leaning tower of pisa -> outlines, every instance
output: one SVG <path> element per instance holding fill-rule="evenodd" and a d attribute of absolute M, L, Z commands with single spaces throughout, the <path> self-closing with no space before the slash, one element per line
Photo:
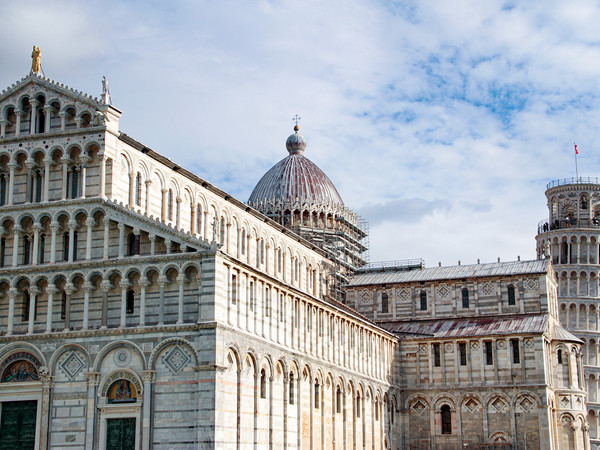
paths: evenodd
<path fill-rule="evenodd" d="M 558 299 L 560 319 L 562 324 L 585 342 L 582 355 L 588 393 L 588 419 L 592 448 L 600 448 L 600 393 L 599 389 L 600 369 L 600 290 L 599 286 L 600 264 L 599 250 L 600 234 L 600 179 L 580 177 L 553 181 L 547 185 L 546 195 L 549 209 L 549 217 L 538 224 L 537 245 L 537 253 L 540 258 L 544 256 L 546 243 L 549 242 L 552 259 L 558 280 Z"/>

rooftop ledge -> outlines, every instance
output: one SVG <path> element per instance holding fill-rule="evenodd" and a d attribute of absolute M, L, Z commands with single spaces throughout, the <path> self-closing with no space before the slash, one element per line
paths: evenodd
<path fill-rule="evenodd" d="M 572 177 L 570 178 L 566 178 L 562 179 L 554 180 L 548 183 L 546 189 L 550 189 L 551 188 L 565 185 L 580 184 L 600 184 L 600 179 L 597 177 Z"/>

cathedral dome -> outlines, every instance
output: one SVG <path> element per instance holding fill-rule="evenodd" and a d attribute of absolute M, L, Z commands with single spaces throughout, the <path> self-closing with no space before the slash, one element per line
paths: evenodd
<path fill-rule="evenodd" d="M 343 201 L 337 190 L 331 181 L 319 167 L 303 155 L 306 145 L 304 137 L 297 132 L 299 128 L 295 127 L 295 133 L 289 136 L 286 141 L 286 145 L 289 155 L 274 166 L 260 179 L 249 198 L 248 204 L 255 206 L 262 202 L 271 201 L 293 201 L 297 199 L 301 202 L 314 202 L 324 204 L 330 204 L 343 205 Z"/>

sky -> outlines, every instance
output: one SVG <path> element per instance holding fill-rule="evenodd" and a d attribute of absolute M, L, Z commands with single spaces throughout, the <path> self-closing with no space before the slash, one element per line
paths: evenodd
<path fill-rule="evenodd" d="M 294 114 L 301 116 L 300 129 L 308 144 L 304 154 L 328 174 L 347 205 L 368 221 L 371 262 L 423 258 L 427 266 L 462 264 L 535 258 L 537 223 L 548 216 L 544 191 L 551 180 L 576 176 L 573 143 L 578 144 L 578 176 L 599 176 L 600 108 L 598 85 L 600 75 L 600 4 L 587 1 L 455 1 L 440 0 L 400 1 L 383 0 L 273 1 L 34 1 L 0 2 L 0 87 L 5 88 L 29 73 L 32 45 L 41 47 L 43 72 L 49 78 L 99 97 L 103 75 L 108 79 L 113 105 L 122 111 L 120 130 L 245 202 L 261 176 L 286 155 L 285 140 L 292 131 Z"/>

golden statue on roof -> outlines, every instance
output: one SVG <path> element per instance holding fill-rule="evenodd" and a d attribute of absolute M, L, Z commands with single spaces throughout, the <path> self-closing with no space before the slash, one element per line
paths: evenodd
<path fill-rule="evenodd" d="M 40 72 L 41 62 L 41 52 L 40 48 L 34 45 L 31 57 L 32 55 L 32 63 L 31 72 L 34 73 L 38 73 Z"/>

